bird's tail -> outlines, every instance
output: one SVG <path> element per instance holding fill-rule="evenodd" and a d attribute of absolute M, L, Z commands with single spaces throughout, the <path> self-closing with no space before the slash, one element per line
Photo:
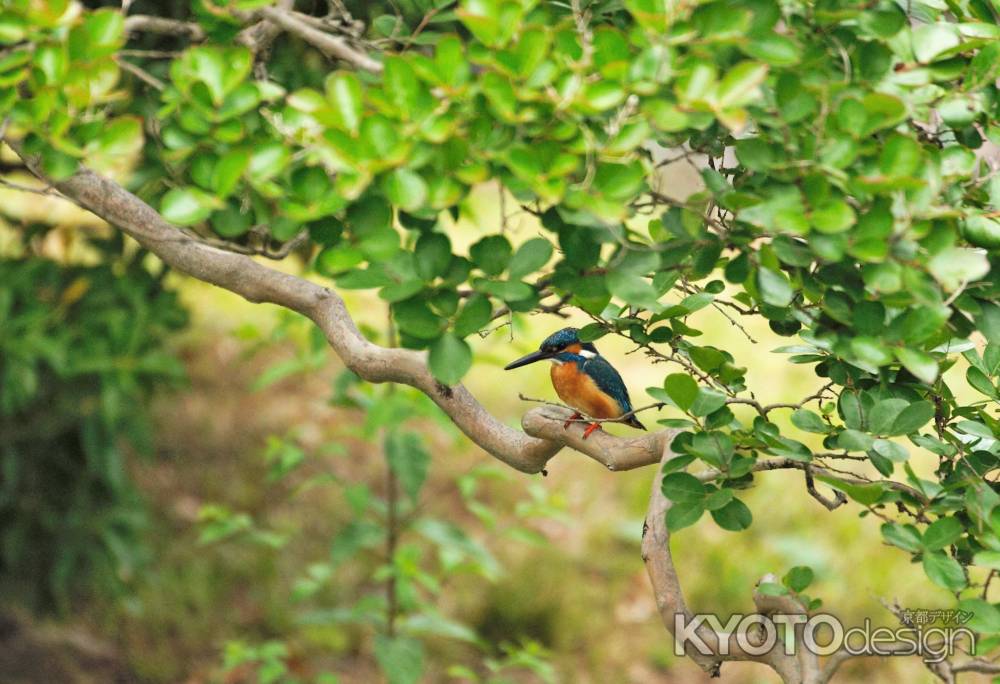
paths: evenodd
<path fill-rule="evenodd" d="M 624 423 L 635 428 L 643 430 L 647 430 L 647 428 L 639 421 L 635 415 L 631 415 Z"/>

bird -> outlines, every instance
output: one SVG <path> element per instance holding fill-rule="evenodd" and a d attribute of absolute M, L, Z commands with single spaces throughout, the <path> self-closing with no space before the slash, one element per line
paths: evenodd
<path fill-rule="evenodd" d="M 553 386 L 561 400 L 576 410 L 564 425 L 564 430 L 573 422 L 586 416 L 597 421 L 619 419 L 622 423 L 646 431 L 645 426 L 635 417 L 627 389 L 618 371 L 602 356 L 592 342 L 581 342 L 578 328 L 566 327 L 553 333 L 544 340 L 538 350 L 509 363 L 503 370 L 516 369 L 538 361 L 550 360 L 552 364 L 550 373 Z M 601 427 L 601 422 L 590 422 L 584 432 L 584 440 Z"/>

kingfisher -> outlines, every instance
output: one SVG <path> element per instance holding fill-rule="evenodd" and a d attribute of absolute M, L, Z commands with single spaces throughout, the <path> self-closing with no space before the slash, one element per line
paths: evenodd
<path fill-rule="evenodd" d="M 551 360 L 551 380 L 558 396 L 576 411 L 564 424 L 564 430 L 575 420 L 585 417 L 601 420 L 621 418 L 624 424 L 646 431 L 645 426 L 635 417 L 627 389 L 619 373 L 597 350 L 593 343 L 580 341 L 578 328 L 566 327 L 552 334 L 543 341 L 538 351 L 526 355 L 505 366 L 505 370 L 510 370 L 543 360 Z M 601 422 L 591 422 L 583 433 L 584 440 L 601 427 Z"/>

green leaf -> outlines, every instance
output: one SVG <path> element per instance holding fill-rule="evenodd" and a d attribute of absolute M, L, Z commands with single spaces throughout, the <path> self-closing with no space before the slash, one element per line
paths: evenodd
<path fill-rule="evenodd" d="M 800 593 L 808 587 L 812 582 L 814 578 L 813 570 L 808 566 L 795 566 L 782 578 L 782 583 L 796 593 Z"/>
<path fill-rule="evenodd" d="M 993 634 L 1000 633 L 1000 609 L 980 598 L 967 598 L 960 601 L 955 608 L 972 615 L 963 625 L 976 632 L 984 634 Z"/>
<path fill-rule="evenodd" d="M 765 171 L 774 163 L 775 157 L 770 145 L 758 138 L 746 138 L 736 141 L 736 155 L 738 160 L 750 170 L 759 171 Z"/>
<path fill-rule="evenodd" d="M 744 61 L 729 69 L 719 85 L 717 92 L 717 106 L 721 109 L 726 109 L 748 103 L 754 99 L 757 89 L 763 82 L 767 74 L 768 69 L 766 65 L 750 61 Z"/>
<path fill-rule="evenodd" d="M 907 461 L 909 457 L 908 451 L 901 444 L 884 439 L 876 439 L 872 446 L 872 450 L 877 454 L 894 462 L 902 463 Z"/>
<path fill-rule="evenodd" d="M 417 274 L 427 282 L 433 281 L 435 278 L 444 276 L 452 258 L 451 244 L 449 238 L 445 234 L 428 232 L 421 235 L 416 243 L 414 254 Z"/>
<path fill-rule="evenodd" d="M 866 451 L 872 448 L 874 440 L 871 436 L 863 432 L 852 429 L 846 429 L 839 434 L 837 438 L 837 444 L 839 447 L 849 451 Z"/>
<path fill-rule="evenodd" d="M 179 187 L 169 190 L 163 197 L 160 204 L 160 213 L 167 221 L 179 225 L 190 225 L 205 221 L 215 208 L 220 208 L 220 202 L 213 196 L 197 188 L 191 187 Z"/>
<path fill-rule="evenodd" d="M 734 451 L 734 446 L 730 437 L 724 433 L 714 431 L 694 434 L 686 450 L 711 465 L 721 468 L 731 461 Z"/>
<path fill-rule="evenodd" d="M 932 384 L 937 379 L 938 373 L 938 365 L 934 358 L 923 352 L 913 349 L 904 347 L 895 350 L 896 357 L 907 370 L 920 380 L 928 384 Z"/>
<path fill-rule="evenodd" d="M 518 279 L 522 278 L 533 273 L 545 265 L 551 257 L 553 249 L 549 241 L 543 238 L 534 238 L 521 245 L 510 260 L 508 266 L 508 272 L 511 278 Z"/>
<path fill-rule="evenodd" d="M 516 94 L 509 80 L 492 71 L 488 71 L 483 75 L 481 85 L 482 91 L 497 117 L 504 121 L 513 122 L 518 119 L 518 102 Z"/>
<path fill-rule="evenodd" d="M 463 338 L 484 329 L 489 323 L 492 317 L 493 309 L 488 297 L 478 293 L 470 296 L 460 311 L 454 323 L 454 332 L 458 337 Z"/>
<path fill-rule="evenodd" d="M 733 489 L 729 488 L 723 488 L 711 493 L 705 500 L 704 504 L 706 509 L 710 511 L 718 510 L 728 504 L 734 497 Z"/>
<path fill-rule="evenodd" d="M 859 18 L 859 24 L 867 31 L 883 38 L 891 37 L 900 31 L 906 23 L 905 15 L 894 6 L 889 6 L 884 9 L 873 10 L 863 12 Z"/>
<path fill-rule="evenodd" d="M 928 526 L 923 535 L 923 546 L 928 550 L 936 551 L 949 546 L 959 539 L 964 532 L 964 527 L 958 519 L 953 517 L 947 517 L 938 519 Z"/>
<path fill-rule="evenodd" d="M 883 400 L 876 403 L 869 414 L 868 421 L 868 430 L 873 434 L 878 435 L 893 434 L 892 429 L 896 419 L 899 415 L 910 403 L 906 400 L 895 398 Z"/>
<path fill-rule="evenodd" d="M 406 633 L 411 634 L 431 635 L 449 638 L 472 643 L 478 643 L 479 637 L 473 628 L 467 625 L 447 618 L 432 610 L 427 611 L 406 617 L 402 624 Z"/>
<path fill-rule="evenodd" d="M 969 385 L 981 393 L 989 397 L 994 399 L 998 397 L 997 390 L 990 379 L 979 369 L 974 367 L 969 367 L 966 372 L 966 379 Z"/>
<path fill-rule="evenodd" d="M 357 248 L 346 245 L 338 245 L 325 248 L 316 258 L 316 268 L 319 273 L 328 277 L 332 277 L 339 273 L 362 263 L 365 258 L 363 252 Z"/>
<path fill-rule="evenodd" d="M 212 190 L 220 197 L 227 197 L 234 191 L 242 175 L 249 165 L 250 155 L 246 150 L 236 149 L 228 152 L 221 157 L 216 164 L 212 174 Z"/>
<path fill-rule="evenodd" d="M 990 550 L 976 553 L 973 559 L 973 564 L 977 566 L 998 570 L 1000 570 L 1000 551 L 988 551 Z"/>
<path fill-rule="evenodd" d="M 472 350 L 465 341 L 450 333 L 445 333 L 430 347 L 429 362 L 429 367 L 436 379 L 445 385 L 450 386 L 457 384 L 468 371 L 472 363 Z"/>
<path fill-rule="evenodd" d="M 956 26 L 940 23 L 934 23 L 919 26 L 913 29 L 911 42 L 916 60 L 922 63 L 928 63 L 934 61 L 936 57 L 956 46 L 961 42 Z"/>
<path fill-rule="evenodd" d="M 361 200 L 351 205 L 347 212 L 347 221 L 354 233 L 360 236 L 365 236 L 391 229 L 393 214 L 392 209 L 388 203 L 380 197 L 372 195 L 368 195 Z"/>
<path fill-rule="evenodd" d="M 424 668 L 424 651 L 421 642 L 413 638 L 397 636 L 393 638 L 379 633 L 375 638 L 374 654 L 377 662 L 389 684 L 415 684 L 421 679 Z"/>
<path fill-rule="evenodd" d="M 855 212 L 845 200 L 837 198 L 822 201 L 813 211 L 810 218 L 813 226 L 820 232 L 829 234 L 842 232 L 848 230 L 856 221 Z"/>
<path fill-rule="evenodd" d="M 96 59 L 111 54 L 125 43 L 124 26 L 124 19 L 122 13 L 109 9 L 101 9 L 86 16 L 83 25 L 83 30 L 86 37 L 86 43 L 81 55 L 81 46 L 76 45 L 74 41 L 70 41 L 74 59 Z"/>
<path fill-rule="evenodd" d="M 900 435 L 909 434 L 918 430 L 922 427 L 934 416 L 935 410 L 933 404 L 928 401 L 919 401 L 911 404 L 902 410 L 894 422 L 891 434 Z"/>
<path fill-rule="evenodd" d="M 503 272 L 507 267 L 513 251 L 508 239 L 501 235 L 491 235 L 483 238 L 470 247 L 470 257 L 474 264 L 482 270 L 487 275 L 496 276 Z"/>
<path fill-rule="evenodd" d="M 890 523 L 886 522 L 881 527 L 881 533 L 886 542 L 904 550 L 914 553 L 920 552 L 924 549 L 920 533 L 915 526 L 908 524 Z"/>
<path fill-rule="evenodd" d="M 77 172 L 78 161 L 76 158 L 52 147 L 46 147 L 41 154 L 41 166 L 44 173 L 47 177 L 54 181 L 59 181 L 67 179 Z"/>
<path fill-rule="evenodd" d="M 702 500 L 677 503 L 672 505 L 666 514 L 666 524 L 669 531 L 674 532 L 694 524 L 700 519 L 704 512 L 704 505 Z"/>
<path fill-rule="evenodd" d="M 773 306 L 786 307 L 791 303 L 794 297 L 794 291 L 785 275 L 765 267 L 758 268 L 757 285 L 764 302 Z"/>
<path fill-rule="evenodd" d="M 882 497 L 886 490 L 884 485 L 880 484 L 862 485 L 856 485 L 841 481 L 833 477 L 819 476 L 816 479 L 830 485 L 830 486 L 843 492 L 852 499 L 865 506 L 869 506 L 879 501 Z"/>
<path fill-rule="evenodd" d="M 973 216 L 967 218 L 962 227 L 962 232 L 967 241 L 976 246 L 994 250 L 1000 248 L 1000 221 L 984 216 Z M 1000 49 L 1000 42 L 997 47 Z"/>
<path fill-rule="evenodd" d="M 430 456 L 424 448 L 421 437 L 413 433 L 392 431 L 386 437 L 384 447 L 388 464 L 397 477 L 404 492 L 415 502 L 427 477 L 430 460 Z"/>
<path fill-rule="evenodd" d="M 395 282 L 385 286 L 379 292 L 379 297 L 388 302 L 399 302 L 410 298 L 424 289 L 424 284 L 420 279 L 408 280 L 410 281 Z"/>
<path fill-rule="evenodd" d="M 693 405 L 698 394 L 699 389 L 697 383 L 688 375 L 683 373 L 669 374 L 664 381 L 664 388 L 667 394 L 677 407 L 684 411 L 688 411 Z"/>
<path fill-rule="evenodd" d="M 251 155 L 248 171 L 248 176 L 252 182 L 261 183 L 281 173 L 285 168 L 290 160 L 290 152 L 279 142 L 269 142 L 255 148 Z"/>
<path fill-rule="evenodd" d="M 755 36 L 749 39 L 747 44 L 743 46 L 743 51 L 751 56 L 762 60 L 773 66 L 791 66 L 797 64 L 801 58 L 801 50 L 795 42 L 788 38 L 778 34 L 773 33 L 761 36 Z"/>
<path fill-rule="evenodd" d="M 384 60 L 383 79 L 383 89 L 405 120 L 413 119 L 421 104 L 421 100 L 424 96 L 423 85 L 419 79 L 405 56 L 391 55 Z"/>
<path fill-rule="evenodd" d="M 675 502 L 691 502 L 704 500 L 706 493 L 706 488 L 697 478 L 687 472 L 675 472 L 664 476 L 661 485 L 662 492 L 666 497 Z"/>
<path fill-rule="evenodd" d="M 919 144 L 910 137 L 897 134 L 892 136 L 885 142 L 881 152 L 879 165 L 882 173 L 888 176 L 914 176 L 921 166 L 923 153 Z"/>
<path fill-rule="evenodd" d="M 581 94 L 581 101 L 589 111 L 599 112 L 618 107 L 624 100 L 627 94 L 620 84 L 611 81 L 599 80 L 586 86 Z"/>
<path fill-rule="evenodd" d="M 363 114 L 362 91 L 360 80 L 353 72 L 338 71 L 331 74 L 326 81 L 326 96 L 331 106 L 331 111 L 334 125 L 353 134 L 358 134 Z"/>
<path fill-rule="evenodd" d="M 761 582 L 756 589 L 756 593 L 767 596 L 787 596 L 790 590 L 784 585 L 772 582 Z"/>
<path fill-rule="evenodd" d="M 932 257 L 927 265 L 930 272 L 946 291 L 952 292 L 966 284 L 976 281 L 988 274 L 990 270 L 989 262 L 985 254 L 980 250 L 958 247 L 952 247 L 939 252 Z"/>
<path fill-rule="evenodd" d="M 747 529 L 752 523 L 752 514 L 750 510 L 741 500 L 735 498 L 720 509 L 711 511 L 711 515 L 717 524 L 722 528 L 729 531 L 741 531 Z"/>
<path fill-rule="evenodd" d="M 923 557 L 923 568 L 926 575 L 936 584 L 951 591 L 958 591 L 964 588 L 967 584 L 963 569 L 956 560 L 940 551 L 926 552 Z"/>
<path fill-rule="evenodd" d="M 424 180 L 418 173 L 406 168 L 399 168 L 382 177 L 382 187 L 387 197 L 393 205 L 410 212 L 415 211 L 423 207 L 427 198 L 427 186 Z"/>
<path fill-rule="evenodd" d="M 247 48 L 223 48 L 212 46 L 190 48 L 176 65 L 187 71 L 195 79 L 202 82 L 207 88 L 215 105 L 221 105 L 228 93 L 248 75 L 252 66 L 252 56 Z"/>
<path fill-rule="evenodd" d="M 715 411 L 725 405 L 726 401 L 726 396 L 719 391 L 703 387 L 699 387 L 694 401 L 691 406 L 690 412 L 696 416 L 705 416 Z"/>
<path fill-rule="evenodd" d="M 456 35 L 443 36 L 438 40 L 435 51 L 435 62 L 438 74 L 445 83 L 454 86 L 460 85 L 468 78 L 469 70 L 469 64 L 463 53 L 463 43 Z"/>
<path fill-rule="evenodd" d="M 801 408 L 794 411 L 791 416 L 791 422 L 798 428 L 807 432 L 822 434 L 829 432 L 830 426 L 817 414 L 810 410 Z"/>
<path fill-rule="evenodd" d="M 394 317 L 403 332 L 423 340 L 432 340 L 438 338 L 442 325 L 441 319 L 432 312 L 424 301 L 406 300 L 393 305 L 392 309 Z"/>
<path fill-rule="evenodd" d="M 212 229 L 219 235 L 226 238 L 233 238 L 245 234 L 249 229 L 252 223 L 250 214 L 241 211 L 234 207 L 227 206 L 220 211 L 214 212 L 211 216 L 211 221 Z"/>
<path fill-rule="evenodd" d="M 659 293 L 650 280 L 640 275 L 624 270 L 616 269 L 608 272 L 605 276 L 606 285 L 611 294 L 629 305 L 653 309 L 658 306 Z"/>

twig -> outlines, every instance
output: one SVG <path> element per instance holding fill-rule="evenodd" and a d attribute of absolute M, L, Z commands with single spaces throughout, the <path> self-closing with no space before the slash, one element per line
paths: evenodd
<path fill-rule="evenodd" d="M 656 168 L 664 167 L 679 161 L 687 160 L 694 156 L 703 156 L 703 153 L 692 150 L 687 150 L 676 156 L 666 158 L 656 163 Z"/>
<path fill-rule="evenodd" d="M 217 248 L 249 256 L 260 256 L 274 260 L 279 260 L 283 259 L 300 246 L 308 241 L 308 231 L 303 230 L 290 240 L 284 243 L 278 249 L 271 249 L 266 245 L 259 247 L 251 245 L 244 245 L 226 240 L 204 236 L 187 229 L 181 229 L 181 232 L 191 240 Z"/>
<path fill-rule="evenodd" d="M 172 59 L 177 57 L 182 53 L 178 51 L 162 50 L 123 49 L 117 52 L 117 55 L 121 57 L 136 57 L 152 59 Z"/>
<path fill-rule="evenodd" d="M 724 311 L 719 302 L 713 301 L 712 306 L 720 313 L 734 326 L 739 329 L 746 338 L 753 344 L 757 344 L 757 342 L 750 334 L 743 325 Z"/>
<path fill-rule="evenodd" d="M 288 11 L 283 11 L 273 7 L 266 7 L 260 10 L 260 15 L 273 22 L 285 30 L 297 36 L 315 47 L 328 56 L 347 61 L 359 68 L 375 73 L 380 73 L 383 69 L 383 64 L 368 55 L 353 48 L 342 38 L 330 34 L 313 27 L 301 19 L 299 13 Z"/>
<path fill-rule="evenodd" d="M 20 184 L 0 178 L 0 185 L 13 190 L 47 196 L 62 196 L 54 186 L 50 185 L 42 187 L 33 187 Z"/>
<path fill-rule="evenodd" d="M 148 15 L 133 15 L 125 18 L 124 25 L 126 33 L 148 32 L 157 34 L 187 37 L 194 41 L 201 41 L 206 38 L 206 34 L 200 25 L 194 22 L 187 22 L 163 17 Z"/>
<path fill-rule="evenodd" d="M 142 68 L 123 59 L 118 55 L 114 55 L 113 58 L 116 64 L 124 70 L 127 71 L 157 90 L 161 91 L 165 89 L 166 84 Z"/>
<path fill-rule="evenodd" d="M 819 492 L 816 488 L 811 468 L 807 466 L 804 470 L 807 492 L 827 509 L 832 511 L 842 505 L 847 503 L 847 497 L 843 493 L 836 489 L 832 490 L 835 497 L 831 500 Z"/>
<path fill-rule="evenodd" d="M 969 282 L 963 278 L 959 285 L 953 293 L 943 302 L 943 306 L 950 306 L 965 290 Z"/>
<path fill-rule="evenodd" d="M 593 34 L 589 26 L 590 12 L 582 10 L 579 0 L 570 0 L 571 11 L 573 15 L 576 30 L 580 37 L 581 49 L 581 58 L 578 64 L 583 68 L 589 67 L 591 63 L 594 49 L 593 42 Z"/>
<path fill-rule="evenodd" d="M 601 423 L 620 422 L 626 420 L 638 413 L 653 409 L 661 409 L 667 405 L 663 402 L 656 402 L 627 412 L 616 418 L 604 419 L 599 419 L 586 417 L 578 419 L 570 419 L 566 422 L 575 422 L 591 424 L 594 423 Z M 569 410 L 575 413 L 580 413 L 575 409 L 567 405 L 542 399 L 538 399 L 519 394 L 519 399 L 529 402 L 537 403 Z"/>
<path fill-rule="evenodd" d="M 806 404 L 812 401 L 821 401 L 825 393 L 832 387 L 833 383 L 831 382 L 826 384 L 815 393 L 803 399 L 797 403 L 792 403 L 780 402 L 767 405 L 763 405 L 755 399 L 751 399 L 739 397 L 733 397 L 726 400 L 728 404 L 743 404 L 751 406 L 762 416 L 766 418 L 768 413 L 774 410 L 784 408 L 797 409 L 801 408 Z M 831 453 L 829 456 L 834 457 Z"/>
<path fill-rule="evenodd" d="M 788 469 L 809 470 L 814 474 L 829 477 L 847 484 L 858 485 L 868 485 L 877 484 L 909 495 L 925 504 L 930 502 L 926 496 L 918 490 L 906 484 L 892 480 L 873 480 L 851 473 L 788 458 L 778 457 L 767 459 L 760 459 L 751 467 L 751 472 L 759 472 Z M 726 473 L 714 468 L 709 468 L 695 476 L 703 482 L 709 482 L 725 477 Z"/>

